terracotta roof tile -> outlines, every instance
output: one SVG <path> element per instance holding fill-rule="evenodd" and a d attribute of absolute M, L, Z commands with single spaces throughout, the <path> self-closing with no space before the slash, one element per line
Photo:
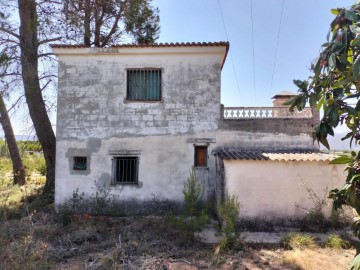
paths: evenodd
<path fill-rule="evenodd" d="M 224 148 L 218 147 L 211 152 L 215 156 L 225 160 L 260 160 L 283 161 L 330 161 L 337 156 L 333 154 L 329 154 L 313 150 L 314 149 L 295 149 L 281 150 L 271 149 L 269 150 L 253 149 Z"/>
<path fill-rule="evenodd" d="M 180 42 L 182 43 L 177 42 L 175 43 L 164 43 L 142 44 L 119 44 L 110 46 L 110 48 L 130 48 L 149 47 L 203 47 L 224 46 L 229 46 L 229 42 Z M 82 44 L 73 45 L 65 44 L 51 44 L 50 46 L 53 48 L 87 48 L 89 47 Z"/>

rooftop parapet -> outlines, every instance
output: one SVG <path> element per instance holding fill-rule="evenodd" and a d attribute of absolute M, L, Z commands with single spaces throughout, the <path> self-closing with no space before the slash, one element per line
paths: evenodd
<path fill-rule="evenodd" d="M 313 118 L 312 108 L 308 107 L 305 108 L 301 111 L 294 111 L 293 113 L 289 111 L 289 107 L 285 106 L 276 106 L 272 107 L 224 107 L 223 114 L 223 119 L 242 119 L 265 118 Z"/>

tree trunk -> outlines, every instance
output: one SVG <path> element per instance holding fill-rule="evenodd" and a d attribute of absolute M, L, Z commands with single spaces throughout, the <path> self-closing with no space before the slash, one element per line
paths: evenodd
<path fill-rule="evenodd" d="M 5 137 L 7 142 L 11 160 L 12 160 L 13 168 L 14 181 L 13 182 L 14 184 L 23 185 L 25 184 L 25 171 L 20 155 L 12 127 L 7 111 L 2 95 L 0 93 L 0 122 L 4 131 Z"/>
<path fill-rule="evenodd" d="M 18 0 L 20 23 L 20 39 L 21 57 L 22 77 L 24 86 L 25 96 L 29 111 L 30 116 L 33 122 L 36 133 L 43 150 L 46 163 L 46 181 L 44 189 L 44 192 L 53 190 L 55 185 L 55 152 L 56 142 L 55 137 L 42 95 L 38 75 L 38 50 L 37 21 L 36 3 L 35 0 Z"/>
<path fill-rule="evenodd" d="M 85 0 L 84 9 L 84 45 L 90 47 L 91 43 L 91 26 L 90 28 L 91 20 L 91 5 L 90 0 Z"/>

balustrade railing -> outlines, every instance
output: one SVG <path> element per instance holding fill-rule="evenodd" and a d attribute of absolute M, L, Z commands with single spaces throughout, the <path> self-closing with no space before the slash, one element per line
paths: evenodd
<path fill-rule="evenodd" d="M 304 108 L 301 112 L 295 110 L 292 114 L 289 110 L 289 107 L 224 107 L 224 116 L 223 114 L 224 119 L 235 119 L 258 118 L 311 118 L 313 117 L 311 108 L 309 107 Z"/>

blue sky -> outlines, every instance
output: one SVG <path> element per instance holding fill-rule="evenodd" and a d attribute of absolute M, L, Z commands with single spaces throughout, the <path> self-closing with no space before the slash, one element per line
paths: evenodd
<path fill-rule="evenodd" d="M 331 8 L 351 6 L 355 1 L 343 0 L 284 0 L 284 4 L 277 57 L 272 88 L 271 85 L 281 10 L 283 0 L 273 0 L 269 1 L 257 0 L 252 0 L 255 62 L 253 61 L 253 51 L 251 13 L 251 0 L 220 0 L 230 44 L 230 48 L 238 80 L 237 85 L 231 58 L 229 54 L 222 72 L 222 103 L 226 106 L 268 106 L 272 104 L 270 98 L 282 90 L 297 91 L 296 87 L 292 84 L 293 79 L 305 79 L 311 74 L 309 70 L 311 61 L 318 56 L 321 45 L 325 42 L 330 23 L 335 16 L 330 13 Z M 222 41 L 227 40 L 220 12 L 218 0 L 153 0 L 154 5 L 160 8 L 161 32 L 159 42 Z M 255 63 L 255 89 L 253 72 L 254 64 Z"/>
<path fill-rule="evenodd" d="M 221 5 L 230 44 L 230 50 L 222 74 L 222 103 L 226 106 L 271 106 L 271 97 L 282 90 L 297 91 L 292 82 L 293 79 L 306 79 L 310 74 L 309 67 L 312 60 L 318 55 L 321 45 L 325 42 L 330 23 L 334 17 L 329 10 L 338 7 L 348 7 L 356 1 L 352 0 L 284 0 L 284 5 L 274 77 L 272 88 L 271 83 L 281 10 L 283 0 L 273 0 L 269 1 L 257 0 L 219 0 Z M 158 42 L 193 42 L 227 41 L 218 0 L 153 0 L 153 5 L 160 8 L 161 32 Z M 29 134 L 29 129 L 25 127 L 30 120 L 18 112 L 13 122 L 14 129 L 16 134 Z M 251 15 L 251 2 L 253 11 L 253 27 L 255 63 L 253 59 L 252 26 Z M 255 89 L 254 86 L 254 63 L 255 65 Z M 233 63 L 237 76 L 237 80 L 234 72 Z M 54 115 L 51 120 L 55 121 Z"/>

